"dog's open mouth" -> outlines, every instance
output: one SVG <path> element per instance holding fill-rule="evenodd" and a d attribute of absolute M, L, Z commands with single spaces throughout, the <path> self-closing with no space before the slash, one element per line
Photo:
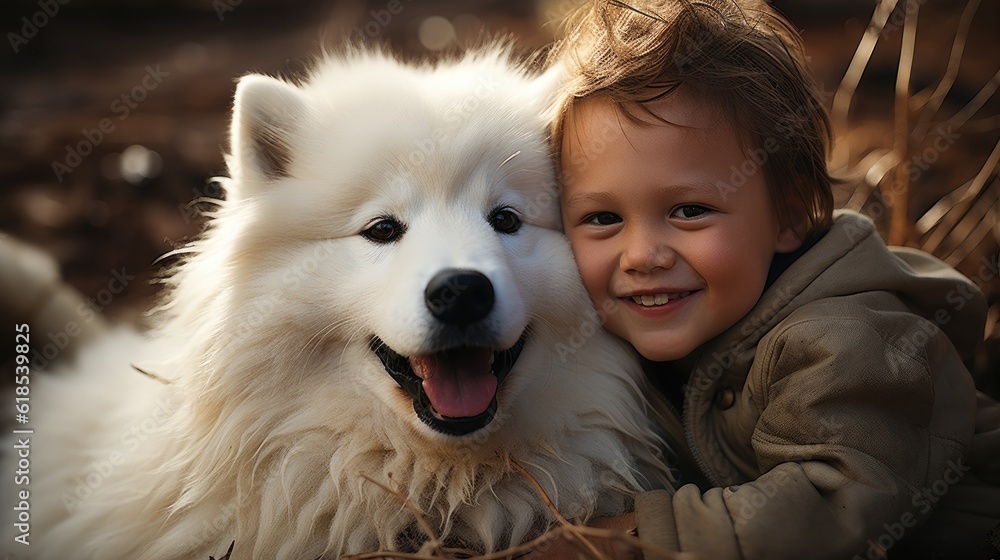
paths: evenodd
<path fill-rule="evenodd" d="M 370 346 L 388 373 L 413 400 L 413 405 L 418 418 L 433 429 L 449 435 L 465 435 L 488 425 L 493 419 L 497 409 L 496 393 L 498 389 L 518 358 L 527 338 L 527 329 L 510 349 L 496 351 L 488 348 L 458 347 L 430 354 L 405 357 L 394 351 L 375 336 Z"/>

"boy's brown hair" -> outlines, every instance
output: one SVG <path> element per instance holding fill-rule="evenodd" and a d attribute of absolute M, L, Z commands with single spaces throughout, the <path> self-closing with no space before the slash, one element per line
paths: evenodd
<path fill-rule="evenodd" d="M 793 227 L 809 236 L 829 228 L 833 208 L 832 179 L 827 170 L 826 157 L 831 138 L 830 122 L 818 89 L 805 66 L 801 39 L 791 25 L 762 1 L 734 0 L 693 0 L 639 1 L 593 0 L 568 19 L 566 35 L 555 47 L 551 56 L 565 65 L 570 75 L 553 128 L 554 149 L 561 150 L 563 118 L 574 99 L 606 94 L 631 118 L 635 109 L 650 111 L 642 104 L 672 94 L 680 85 L 715 103 L 752 144 L 754 165 L 762 167 L 778 219 L 783 226 Z"/>

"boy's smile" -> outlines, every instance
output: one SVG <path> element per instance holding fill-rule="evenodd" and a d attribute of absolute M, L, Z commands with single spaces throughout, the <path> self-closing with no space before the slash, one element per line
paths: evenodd
<path fill-rule="evenodd" d="M 667 122 L 663 122 L 637 108 L 632 120 L 605 96 L 577 100 L 566 116 L 562 149 L 564 187 L 561 197 L 564 227 L 570 241 L 585 285 L 596 308 L 607 309 L 605 328 L 630 342 L 647 360 L 662 361 L 681 359 L 737 322 L 753 307 L 761 296 L 773 254 L 795 250 L 802 242 L 791 229 L 780 227 L 762 171 L 753 166 L 753 173 L 746 174 L 748 159 L 733 126 L 710 104 L 682 88 L 669 96 L 644 105 Z"/>

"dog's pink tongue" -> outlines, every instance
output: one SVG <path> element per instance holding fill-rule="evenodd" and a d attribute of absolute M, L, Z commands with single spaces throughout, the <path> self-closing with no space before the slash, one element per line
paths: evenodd
<path fill-rule="evenodd" d="M 487 349 L 465 348 L 432 355 L 410 357 L 410 363 L 413 370 L 422 380 L 423 389 L 435 410 L 443 416 L 455 418 L 472 417 L 481 414 L 488 408 L 496 393 L 498 382 L 496 376 L 491 373 L 491 362 L 492 352 Z"/>

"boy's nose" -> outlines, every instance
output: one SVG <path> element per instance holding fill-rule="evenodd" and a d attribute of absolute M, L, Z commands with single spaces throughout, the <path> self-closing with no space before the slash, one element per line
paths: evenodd
<path fill-rule="evenodd" d="M 642 236 L 634 236 L 636 239 L 631 239 L 623 251 L 620 258 L 620 268 L 625 272 L 651 273 L 657 268 L 666 270 L 674 266 L 676 259 L 676 253 L 669 247 L 653 238 Z"/>

